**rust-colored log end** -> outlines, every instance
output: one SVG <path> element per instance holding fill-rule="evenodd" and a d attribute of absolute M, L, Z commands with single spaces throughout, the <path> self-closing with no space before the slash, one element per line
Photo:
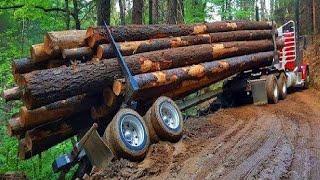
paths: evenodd
<path fill-rule="evenodd" d="M 38 62 L 45 61 L 51 58 L 50 53 L 51 52 L 47 52 L 45 47 L 44 43 L 39 43 L 41 44 L 36 44 L 31 46 L 30 51 L 31 55 L 31 59 L 35 62 Z"/>
<path fill-rule="evenodd" d="M 26 106 L 24 106 L 20 108 L 20 122 L 22 127 L 25 127 L 26 123 L 25 121 L 28 117 L 28 110 Z"/>
<path fill-rule="evenodd" d="M 99 45 L 97 49 L 96 58 L 101 59 L 105 57 L 103 57 L 104 51 L 104 50 L 103 46 Z"/>
<path fill-rule="evenodd" d="M 8 135 L 12 137 L 15 136 L 21 136 L 21 133 L 23 133 L 21 124 L 21 120 L 20 117 L 15 117 L 13 118 L 8 121 L 7 130 Z"/>
<path fill-rule="evenodd" d="M 125 83 L 123 79 L 118 79 L 120 80 L 115 80 L 113 84 L 113 88 L 112 89 L 115 95 L 118 96 L 123 92 L 125 88 L 125 84 L 123 83 Z"/>

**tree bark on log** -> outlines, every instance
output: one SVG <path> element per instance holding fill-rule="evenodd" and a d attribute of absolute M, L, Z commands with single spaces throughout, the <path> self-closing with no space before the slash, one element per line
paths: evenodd
<path fill-rule="evenodd" d="M 272 23 L 268 22 L 241 21 L 219 21 L 221 22 L 206 23 L 191 25 L 135 25 L 125 26 L 111 27 L 110 29 L 113 36 L 117 42 L 136 41 L 152 39 L 170 37 L 172 36 L 175 37 L 193 35 L 209 33 L 223 32 L 227 31 L 248 30 L 272 30 Z M 96 48 L 100 44 L 107 44 L 108 41 L 105 35 L 106 32 L 104 27 L 98 26 L 100 27 L 92 27 L 88 28 L 86 35 L 88 44 L 90 48 Z"/>
<path fill-rule="evenodd" d="M 47 53 L 45 49 L 45 47 L 43 43 L 40 44 L 32 45 L 30 49 L 31 59 L 35 62 L 39 62 L 47 60 L 53 58 L 48 54 Z"/>
<path fill-rule="evenodd" d="M 93 120 L 90 116 L 90 112 L 84 110 L 84 112 L 72 116 L 66 119 L 62 119 L 49 123 L 39 126 L 33 129 L 26 132 L 25 143 L 27 148 L 27 152 L 30 152 L 33 156 L 38 154 L 48 149 L 53 146 L 58 144 L 75 135 L 81 130 L 88 128 L 93 124 Z"/>
<path fill-rule="evenodd" d="M 21 58 L 23 59 L 19 59 L 13 60 L 11 65 L 12 67 L 12 73 L 15 74 L 22 74 L 27 73 L 32 71 L 37 70 L 45 69 L 47 64 L 46 62 L 35 62 L 29 58 Z"/>
<path fill-rule="evenodd" d="M 91 93 L 102 91 L 105 86 L 112 85 L 114 80 L 122 77 L 121 69 L 116 59 L 107 59 L 97 63 L 92 63 L 80 64 L 74 67 L 61 67 L 53 69 L 49 69 L 40 71 L 36 71 L 23 75 L 24 92 L 23 101 L 28 109 L 34 109 L 53 102 L 77 95 L 90 92 Z M 269 40 L 261 40 L 259 41 L 228 42 L 224 43 L 200 45 L 163 50 L 139 54 L 126 57 L 126 61 L 129 67 L 134 74 L 138 74 L 174 68 L 211 61 L 223 58 L 231 57 L 265 51 L 273 50 L 273 42 Z"/>
<path fill-rule="evenodd" d="M 102 97 L 90 95 L 86 95 L 82 94 L 84 95 L 79 95 L 68 99 L 56 102 L 39 108 L 33 110 L 29 110 L 25 107 L 20 108 L 20 112 L 21 126 L 25 128 L 26 129 L 30 129 L 38 125 L 46 123 L 62 118 L 66 118 L 76 113 L 87 110 L 90 110 L 91 107 L 97 105 L 101 101 Z"/>
<path fill-rule="evenodd" d="M 204 63 L 187 67 L 172 69 L 158 72 L 136 75 L 135 78 L 139 84 L 141 89 L 139 93 L 134 97 L 136 100 L 147 101 L 158 97 L 162 95 L 170 97 L 176 99 L 190 93 L 207 86 L 213 83 L 220 81 L 233 75 L 247 70 L 256 69 L 267 66 L 271 65 L 273 60 L 274 52 L 270 51 L 268 52 L 264 52 L 248 55 L 230 58 L 222 60 Z M 140 94 L 143 94 L 143 96 L 136 96 Z M 116 95 L 118 92 L 115 92 Z"/>
<path fill-rule="evenodd" d="M 81 48 L 65 49 L 62 51 L 62 55 L 63 59 L 74 60 L 86 61 L 91 59 L 93 56 L 93 52 L 91 48 L 87 47 L 79 47 Z"/>
<path fill-rule="evenodd" d="M 243 30 L 245 31 L 240 31 L 224 32 L 205 34 L 193 36 L 187 36 L 166 38 L 156 39 L 141 41 L 121 42 L 117 44 L 123 56 L 127 56 L 144 52 L 148 52 L 153 51 L 165 49 L 181 47 L 194 45 L 215 43 L 219 42 L 238 41 L 244 41 L 268 39 L 272 39 L 272 30 Z M 98 46 L 97 51 L 97 58 L 101 59 L 104 58 L 112 58 L 116 57 L 116 56 L 112 47 L 110 44 L 103 44 Z"/>
<path fill-rule="evenodd" d="M 19 74 L 23 74 L 31 72 L 36 70 L 40 70 L 53 68 L 58 67 L 64 65 L 68 65 L 68 61 L 60 59 L 54 59 L 48 60 L 41 62 L 35 62 L 28 58 L 21 58 L 23 59 L 18 59 L 13 61 L 11 67 L 12 65 L 12 72 L 14 76 Z M 15 81 L 17 80 L 16 77 L 15 76 Z"/>
<path fill-rule="evenodd" d="M 13 88 L 5 90 L 4 92 L 3 90 L 3 94 L 2 96 L 5 100 L 7 102 L 15 100 L 19 100 L 21 97 L 22 93 L 20 89 L 18 88 L 20 87 L 13 87 Z"/>
<path fill-rule="evenodd" d="M 65 30 L 67 31 L 52 32 L 48 32 L 45 37 L 44 40 L 44 45 L 45 51 L 51 58 L 60 57 L 63 49 L 70 49 L 80 47 L 82 47 L 86 45 L 85 39 L 86 35 L 86 30 Z"/>

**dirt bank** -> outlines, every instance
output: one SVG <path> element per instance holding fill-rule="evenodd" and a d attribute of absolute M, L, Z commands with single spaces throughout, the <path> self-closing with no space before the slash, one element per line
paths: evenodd
<path fill-rule="evenodd" d="M 135 179 L 139 178 L 146 179 L 169 179 L 173 178 L 182 179 L 209 179 L 222 178 L 226 179 L 251 178 L 266 178 L 270 179 L 287 178 L 307 178 L 320 179 L 320 93 L 314 90 L 307 90 L 289 95 L 287 99 L 275 105 L 256 106 L 250 105 L 234 108 L 222 109 L 217 112 L 201 118 L 191 118 L 185 122 L 185 134 L 182 140 L 175 144 L 164 142 L 152 145 L 147 156 L 143 162 L 137 163 L 129 162 L 125 160 L 118 160 L 106 169 L 93 174 L 94 178 Z"/>
<path fill-rule="evenodd" d="M 310 45 L 303 51 L 304 59 L 303 57 L 304 62 L 309 64 L 310 66 L 311 81 L 314 88 L 319 89 L 320 89 L 320 35 L 316 35 L 311 38 L 309 38 L 308 42 Z"/>

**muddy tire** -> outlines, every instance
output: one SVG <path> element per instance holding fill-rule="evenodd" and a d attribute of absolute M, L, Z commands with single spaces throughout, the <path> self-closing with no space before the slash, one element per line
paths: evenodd
<path fill-rule="evenodd" d="M 273 104 L 277 104 L 279 100 L 279 90 L 277 82 L 277 78 L 273 75 L 270 75 L 266 76 L 266 88 L 268 100 L 269 103 Z"/>
<path fill-rule="evenodd" d="M 117 158 L 125 158 L 133 161 L 137 161 L 142 160 L 145 156 L 149 146 L 150 142 L 148 129 L 142 117 L 136 112 L 130 109 L 123 108 L 125 109 L 120 109 L 106 129 L 104 136 L 104 138 Z"/>
<path fill-rule="evenodd" d="M 155 143 L 159 142 L 160 139 L 159 138 L 157 135 L 157 133 L 156 133 L 154 128 L 153 127 L 151 120 L 152 119 L 151 116 L 152 106 L 147 112 L 144 117 L 143 117 L 149 132 L 150 141 L 151 143 Z"/>
<path fill-rule="evenodd" d="M 180 140 L 182 136 L 183 128 L 183 118 L 181 113 L 177 105 L 170 98 L 164 97 L 159 97 L 148 111 L 147 113 L 149 118 L 147 124 L 151 124 L 152 128 L 157 136 L 162 140 L 164 140 L 172 142 L 176 142 Z"/>
<path fill-rule="evenodd" d="M 277 81 L 279 89 L 279 99 L 284 100 L 286 98 L 287 94 L 287 82 L 286 75 L 283 73 L 281 73 Z"/>

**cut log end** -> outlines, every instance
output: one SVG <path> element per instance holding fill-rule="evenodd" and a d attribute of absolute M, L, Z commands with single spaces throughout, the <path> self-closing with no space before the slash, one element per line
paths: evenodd
<path fill-rule="evenodd" d="M 97 49 L 96 57 L 99 59 L 102 59 L 104 56 L 104 46 L 100 45 L 99 45 Z"/>
<path fill-rule="evenodd" d="M 63 59 L 74 60 L 88 60 L 92 58 L 93 54 L 93 52 L 91 48 L 89 47 L 81 47 L 79 48 L 65 49 L 62 51 L 62 55 Z"/>
<path fill-rule="evenodd" d="M 22 94 L 21 93 L 21 89 L 20 91 L 19 87 L 14 87 L 10 89 L 8 89 L 4 91 L 2 96 L 5 100 L 7 102 L 15 100 L 19 100 L 20 99 Z"/>
<path fill-rule="evenodd" d="M 117 79 L 119 80 L 115 80 L 113 84 L 113 91 L 116 96 L 118 96 L 124 92 L 125 88 L 125 80 L 123 79 Z"/>
<path fill-rule="evenodd" d="M 32 45 L 30 51 L 32 60 L 35 62 L 39 62 L 47 60 L 51 58 L 51 57 L 45 50 L 44 44 L 42 43 L 40 44 Z"/>
<path fill-rule="evenodd" d="M 20 117 L 17 117 L 10 119 L 7 126 L 8 135 L 12 137 L 15 136 L 19 138 L 23 136 L 24 130 L 21 125 L 21 121 Z"/>

